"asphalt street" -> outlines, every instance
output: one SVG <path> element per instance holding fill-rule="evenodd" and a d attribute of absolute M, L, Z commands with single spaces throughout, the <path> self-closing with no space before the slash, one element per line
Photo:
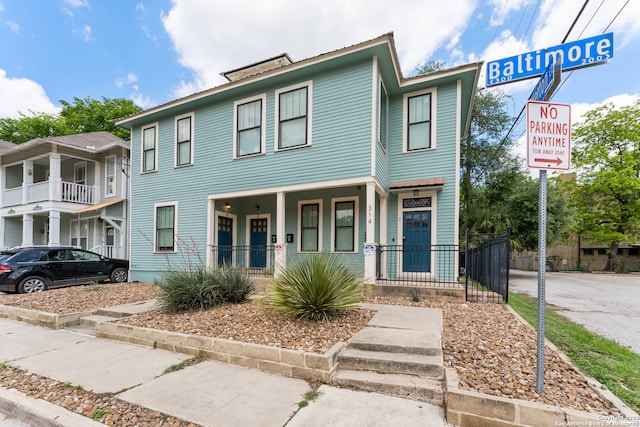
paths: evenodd
<path fill-rule="evenodd" d="M 584 326 L 589 330 L 600 335 L 614 340 L 640 354 L 640 274 L 609 274 L 545 272 L 545 298 L 546 304 L 555 306 L 559 313 L 573 321 Z M 509 291 L 538 298 L 538 273 L 519 270 L 510 270 Z"/>

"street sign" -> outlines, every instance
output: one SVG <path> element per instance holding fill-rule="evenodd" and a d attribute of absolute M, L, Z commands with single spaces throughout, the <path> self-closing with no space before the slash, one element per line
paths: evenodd
<path fill-rule="evenodd" d="M 527 101 L 527 167 L 549 170 L 570 170 L 570 137 L 571 133 L 570 110 L 570 105 L 533 101 Z"/>
<path fill-rule="evenodd" d="M 567 70 L 586 67 L 600 64 L 613 58 L 613 32 L 597 36 L 526 53 L 494 61 L 487 62 L 486 83 L 487 87 L 535 77 L 542 75 L 552 61 L 561 61 L 563 70 Z"/>
<path fill-rule="evenodd" d="M 549 100 L 551 96 L 560 83 L 562 71 L 562 64 L 559 62 L 554 62 L 552 61 L 544 72 L 531 94 L 528 100 L 537 101 L 545 101 Z"/>

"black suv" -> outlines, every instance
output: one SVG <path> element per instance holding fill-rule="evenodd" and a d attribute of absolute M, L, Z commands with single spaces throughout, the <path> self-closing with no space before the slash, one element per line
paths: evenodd
<path fill-rule="evenodd" d="M 96 253 L 72 247 L 50 247 L 23 247 L 8 249 L 0 251 L 0 291 L 25 293 L 40 292 L 50 288 L 104 281 L 108 279 L 112 282 L 126 282 L 128 278 L 129 261 L 125 260 L 107 258 Z"/>

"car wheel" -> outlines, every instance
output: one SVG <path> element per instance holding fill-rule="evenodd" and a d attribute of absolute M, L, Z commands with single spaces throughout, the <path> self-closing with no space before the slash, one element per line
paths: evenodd
<path fill-rule="evenodd" d="M 119 283 L 126 282 L 128 278 L 128 271 L 124 268 L 116 268 L 111 272 L 110 277 L 111 282 Z"/>
<path fill-rule="evenodd" d="M 18 288 L 18 292 L 23 294 L 28 293 L 41 292 L 47 290 L 47 282 L 44 278 L 36 276 L 27 277 L 20 282 Z"/>

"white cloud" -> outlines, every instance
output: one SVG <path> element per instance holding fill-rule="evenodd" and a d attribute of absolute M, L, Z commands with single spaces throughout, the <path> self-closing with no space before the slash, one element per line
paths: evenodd
<path fill-rule="evenodd" d="M 4 22 L 9 28 L 10 30 L 16 34 L 19 34 L 20 32 L 20 25 L 15 22 L 11 20 L 8 20 Z"/>
<path fill-rule="evenodd" d="M 571 107 L 571 118 L 572 124 L 582 121 L 582 116 L 587 112 L 607 104 L 611 104 L 616 108 L 618 108 L 631 105 L 640 99 L 640 93 L 632 94 L 625 93 L 612 96 L 604 100 L 600 103 L 595 103 L 591 104 L 585 103 L 574 103 Z"/>
<path fill-rule="evenodd" d="M 526 6 L 532 3 L 532 0 L 490 0 L 489 3 L 493 9 L 492 14 L 490 18 L 490 24 L 494 26 L 502 25 L 510 13 L 517 11 Z"/>
<path fill-rule="evenodd" d="M 79 7 L 89 7 L 89 5 L 88 0 L 64 0 L 69 6 L 78 8 Z"/>
<path fill-rule="evenodd" d="M 403 72 L 407 75 L 430 58 L 436 49 L 447 44 L 465 28 L 479 0 L 450 0 L 446 3 L 425 5 L 424 0 L 409 0 L 398 2 L 392 8 L 385 0 L 353 0 L 346 2 L 338 0 L 312 1 L 273 0 L 260 2 L 245 1 L 231 2 L 220 0 L 174 0 L 172 9 L 162 18 L 165 29 L 171 38 L 181 64 L 195 72 L 194 82 L 183 82 L 176 91 L 195 89 L 199 90 L 225 82 L 219 73 L 286 52 L 296 61 L 358 43 L 393 31 Z"/>
<path fill-rule="evenodd" d="M 61 109 L 56 106 L 50 101 L 41 85 L 31 80 L 24 78 L 8 78 L 5 70 L 0 69 L 0 117 L 7 118 L 19 118 L 19 112 L 27 114 L 31 111 L 38 113 L 56 114 Z"/>
<path fill-rule="evenodd" d="M 124 86 L 133 84 L 134 83 L 138 82 L 138 78 L 136 74 L 132 72 L 130 72 L 125 76 L 116 78 L 115 83 L 116 87 L 121 88 Z"/>
<path fill-rule="evenodd" d="M 74 29 L 73 32 L 77 34 L 80 34 L 82 38 L 86 41 L 91 41 L 92 29 L 89 25 L 85 24 L 81 28 L 77 29 Z"/>
<path fill-rule="evenodd" d="M 158 104 L 158 103 L 153 100 L 149 97 L 145 96 L 139 92 L 138 92 L 136 87 L 136 92 L 135 92 L 130 95 L 130 99 L 138 106 L 144 109 L 147 109 L 152 107 Z"/>

